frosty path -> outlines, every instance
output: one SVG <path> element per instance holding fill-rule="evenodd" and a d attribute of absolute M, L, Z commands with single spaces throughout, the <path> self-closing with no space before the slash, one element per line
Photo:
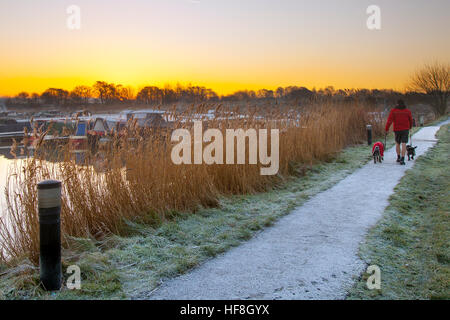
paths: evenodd
<path fill-rule="evenodd" d="M 203 264 L 189 273 L 165 282 L 155 291 L 137 297 L 141 299 L 341 299 L 345 297 L 347 288 L 353 284 L 353 277 L 365 272 L 365 266 L 357 254 L 360 243 L 364 240 L 366 232 L 380 219 L 388 203 L 389 196 L 394 192 L 394 188 L 407 170 L 414 166 L 414 161 L 407 162 L 405 167 L 396 163 L 395 147 L 385 151 L 385 162 L 376 165 L 371 161 L 326 191 L 318 194 L 304 204 L 276 222 L 274 226 L 266 229 L 247 242 Z M 413 145 L 417 145 L 416 154 L 420 156 L 436 143 L 435 135 L 439 126 L 423 128 L 413 136 Z M 440 125 L 449 123 L 448 120 Z"/>

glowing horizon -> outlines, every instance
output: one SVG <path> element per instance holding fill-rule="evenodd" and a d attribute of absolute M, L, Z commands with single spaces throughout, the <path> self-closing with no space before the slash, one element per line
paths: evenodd
<path fill-rule="evenodd" d="M 376 1 L 381 8 L 382 30 L 373 31 L 366 29 L 366 8 L 373 2 L 362 0 L 349 0 L 343 3 L 337 0 L 309 1 L 282 0 L 277 2 L 264 0 L 224 1 L 155 0 L 107 1 L 98 0 L 58 1 L 53 0 L 23 1 L 4 0 L 0 4 L 0 62 L 0 96 L 12 96 L 22 91 L 41 93 L 49 87 L 71 90 L 78 85 L 92 85 L 97 80 L 132 86 L 137 90 L 147 85 L 186 84 L 200 85 L 214 90 L 220 95 L 242 90 L 273 89 L 293 85 L 316 89 L 332 86 L 338 89 L 347 88 L 388 89 L 403 90 L 412 72 L 424 63 L 435 60 L 449 62 L 450 44 L 446 39 L 450 24 L 446 16 L 450 9 L 450 3 L 444 0 Z M 70 30 L 66 27 L 67 7 L 74 4 L 81 8 L 81 30 Z"/>

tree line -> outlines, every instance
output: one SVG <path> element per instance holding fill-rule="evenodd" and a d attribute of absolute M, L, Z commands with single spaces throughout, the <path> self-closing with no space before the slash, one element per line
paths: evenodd
<path fill-rule="evenodd" d="M 220 101 L 218 94 L 211 89 L 201 86 L 194 86 L 190 85 L 184 86 L 178 84 L 174 87 L 167 85 L 161 88 L 156 86 L 147 86 L 141 89 L 136 94 L 134 88 L 120 84 L 109 83 L 105 81 L 97 81 L 91 86 L 87 86 L 83 85 L 77 86 L 71 91 L 59 88 L 49 88 L 40 94 L 36 93 L 21 92 L 15 96 L 7 99 L 7 105 L 56 105 L 60 106 L 71 105 L 85 105 L 91 103 L 105 104 L 136 102 L 144 104 L 164 104 L 182 101 L 189 102 Z"/>
<path fill-rule="evenodd" d="M 92 86 L 77 86 L 71 91 L 58 88 L 49 88 L 40 94 L 23 92 L 9 99 L 8 104 L 13 105 L 21 104 L 26 105 L 84 105 L 92 103 L 105 104 L 135 102 L 148 105 L 163 104 L 178 102 L 204 102 L 233 101 L 270 100 L 276 99 L 292 101 L 293 100 L 304 101 L 330 97 L 345 101 L 364 100 L 369 102 L 373 100 L 374 102 L 384 98 L 391 99 L 404 95 L 394 90 L 344 89 L 335 90 L 332 86 L 319 90 L 296 86 L 280 87 L 275 90 L 263 89 L 255 91 L 251 90 L 242 90 L 226 95 L 220 96 L 212 89 L 201 86 L 184 86 L 178 85 L 174 87 L 168 85 L 164 87 L 152 86 L 145 86 L 136 93 L 132 87 L 126 87 L 120 84 L 108 83 L 104 81 L 98 81 Z"/>
<path fill-rule="evenodd" d="M 178 102 L 197 103 L 207 102 L 238 101 L 248 102 L 256 100 L 271 101 L 276 103 L 286 101 L 299 105 L 314 101 L 321 101 L 329 99 L 336 101 L 353 103 L 358 102 L 370 105 L 391 104 L 401 98 L 410 103 L 429 103 L 437 115 L 441 115 L 446 113 L 449 91 L 450 75 L 450 67 L 446 64 L 435 63 L 431 65 L 426 65 L 412 76 L 407 93 L 401 93 L 397 91 L 388 89 L 384 90 L 372 89 L 336 89 L 331 86 L 319 90 L 296 86 L 280 87 L 275 90 L 266 89 L 256 90 L 242 90 L 226 95 L 219 96 L 214 90 L 205 87 L 189 85 L 183 86 L 179 84 L 175 86 L 166 85 L 162 87 L 154 86 L 145 86 L 136 93 L 132 87 L 97 80 L 92 86 L 77 86 L 71 91 L 58 88 L 49 88 L 40 94 L 23 92 L 6 100 L 6 105 L 27 105 L 83 106 L 94 103 L 102 105 L 136 103 L 144 105 L 161 105 Z"/>

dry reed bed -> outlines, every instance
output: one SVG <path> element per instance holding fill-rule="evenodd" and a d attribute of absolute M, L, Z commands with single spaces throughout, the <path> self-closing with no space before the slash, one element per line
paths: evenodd
<path fill-rule="evenodd" d="M 64 247 L 70 246 L 69 237 L 93 237 L 99 239 L 110 233 L 126 234 L 125 219 L 151 224 L 163 222 L 174 212 L 194 212 L 200 207 L 216 206 L 220 195 L 239 194 L 264 191 L 277 185 L 283 178 L 293 174 L 293 164 L 309 165 L 317 161 L 330 159 L 346 146 L 365 141 L 365 125 L 372 122 L 376 134 L 381 134 L 382 125 L 370 118 L 370 114 L 361 106 L 328 105 L 300 111 L 300 121 L 296 121 L 299 112 L 280 107 L 264 114 L 248 108 L 244 116 L 233 117 L 219 106 L 216 110 L 217 117 L 208 123 L 208 128 L 218 128 L 224 133 L 227 128 L 276 128 L 280 129 L 279 171 L 276 176 L 260 176 L 260 165 L 174 165 L 170 156 L 171 151 L 170 130 L 164 134 L 139 130 L 134 122 L 128 123 L 128 133 L 124 136 L 115 136 L 111 147 L 102 149 L 95 154 L 87 154 L 85 165 L 77 165 L 67 147 L 60 150 L 58 161 L 47 161 L 42 154 L 16 163 L 11 169 L 6 190 L 7 208 L 3 208 L 3 218 L 0 222 L 0 244 L 3 254 L 0 258 L 4 262 L 26 257 L 37 264 L 39 246 L 36 184 L 43 179 L 57 179 L 62 181 L 62 230 Z M 167 112 L 176 118 L 175 128 L 192 128 L 189 121 L 206 111 L 206 106 L 193 106 L 180 114 L 174 109 Z M 237 109 L 234 114 L 243 112 Z"/>

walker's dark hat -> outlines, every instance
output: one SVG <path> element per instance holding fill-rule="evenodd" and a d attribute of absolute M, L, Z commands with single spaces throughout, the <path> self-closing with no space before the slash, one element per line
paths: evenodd
<path fill-rule="evenodd" d="M 401 99 L 397 101 L 397 107 L 399 107 L 401 109 L 406 108 L 406 106 L 403 100 L 401 100 Z"/>

